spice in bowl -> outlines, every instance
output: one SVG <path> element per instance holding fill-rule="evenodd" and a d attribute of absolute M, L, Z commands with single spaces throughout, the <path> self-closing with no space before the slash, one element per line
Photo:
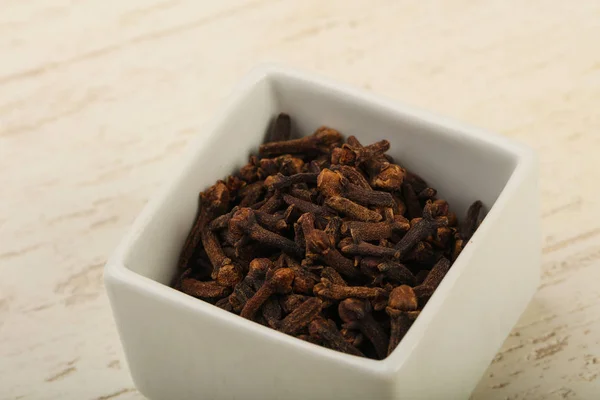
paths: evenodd
<path fill-rule="evenodd" d="M 417 175 L 397 164 L 386 153 L 391 146 L 387 139 L 364 146 L 353 135 L 344 140 L 342 133 L 327 127 L 318 128 L 311 136 L 291 139 L 291 118 L 281 113 L 275 120 L 268 139 L 239 171 L 200 193 L 199 212 L 182 250 L 174 288 L 245 318 L 303 340 L 349 354 L 377 359 L 384 359 L 396 348 L 481 222 L 483 204 L 476 200 L 470 207 L 464 220 L 460 223 L 446 201 L 437 197 L 437 191 Z"/>

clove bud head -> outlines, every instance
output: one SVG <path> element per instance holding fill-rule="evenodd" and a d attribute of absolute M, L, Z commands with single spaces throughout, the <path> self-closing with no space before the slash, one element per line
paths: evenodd
<path fill-rule="evenodd" d="M 400 312 L 409 311 L 415 311 L 418 306 L 417 298 L 413 290 L 410 286 L 406 285 L 402 285 L 393 289 L 389 297 L 388 302 L 388 306 L 385 311 L 392 317 L 396 314 Z"/>
<path fill-rule="evenodd" d="M 249 208 L 245 207 L 239 209 L 231 218 L 229 222 L 229 229 L 232 235 L 233 235 L 239 239 L 239 238 L 243 237 L 245 233 L 250 226 L 251 218 L 254 218 L 253 211 Z"/>
<path fill-rule="evenodd" d="M 317 187 L 322 193 L 326 197 L 340 196 L 343 190 L 342 185 L 342 176 L 338 173 L 325 168 L 320 173 L 317 179 Z"/>
<path fill-rule="evenodd" d="M 385 190 L 392 191 L 396 191 L 400 190 L 403 182 L 406 171 L 398 165 L 394 164 L 390 164 L 378 174 L 372 178 L 371 183 L 373 187 Z"/>
<path fill-rule="evenodd" d="M 269 280 L 265 284 L 272 287 L 276 293 L 283 294 L 290 293 L 292 290 L 292 284 L 295 276 L 293 271 L 289 268 L 282 268 L 275 270 L 273 274 Z"/>
<path fill-rule="evenodd" d="M 351 322 L 358 321 L 364 318 L 371 311 L 371 307 L 370 302 L 354 298 L 349 298 L 341 301 L 338 307 L 338 312 L 341 319 L 346 323 Z"/>

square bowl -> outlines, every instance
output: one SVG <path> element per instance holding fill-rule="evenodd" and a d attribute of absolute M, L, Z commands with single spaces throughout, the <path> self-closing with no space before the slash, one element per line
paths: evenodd
<path fill-rule="evenodd" d="M 531 150 L 500 136 L 485 132 L 301 72 L 274 66 L 258 67 L 246 77 L 203 133 L 194 141 L 180 169 L 174 173 L 164 189 L 149 202 L 105 267 L 105 281 L 117 326 L 135 385 L 149 399 L 270 399 L 291 398 L 314 399 L 450 399 L 467 398 L 536 290 L 539 279 L 540 251 L 540 228 L 536 157 Z M 295 131 L 306 136 L 322 125 L 333 127 L 347 136 L 355 135 L 365 144 L 387 138 L 391 143 L 390 154 L 403 165 L 422 176 L 447 200 L 458 215 L 464 215 L 469 204 L 479 198 L 490 212 L 394 352 L 384 360 L 365 359 L 330 350 L 284 334 L 225 311 L 169 287 L 181 249 L 197 212 L 199 192 L 243 165 L 261 143 L 271 119 L 281 111 L 292 115 Z"/>

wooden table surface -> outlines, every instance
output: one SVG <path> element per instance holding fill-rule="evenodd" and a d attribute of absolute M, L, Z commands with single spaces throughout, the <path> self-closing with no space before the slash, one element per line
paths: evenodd
<path fill-rule="evenodd" d="M 103 264 L 138 212 L 180 159 L 185 148 L 243 74 L 257 62 L 274 61 L 317 72 L 357 86 L 497 132 L 533 146 L 540 154 L 543 235 L 543 281 L 536 295 L 473 393 L 473 399 L 595 399 L 600 397 L 600 203 L 598 195 L 600 156 L 600 2 L 592 0 L 567 1 L 443 0 L 422 2 L 385 0 L 365 1 L 274 0 L 216 1 L 172 0 L 0 0 L 0 399 L 143 399 L 132 385 L 102 282 Z"/>

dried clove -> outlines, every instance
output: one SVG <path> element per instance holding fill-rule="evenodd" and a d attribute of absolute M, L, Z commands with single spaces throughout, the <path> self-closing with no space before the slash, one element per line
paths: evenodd
<path fill-rule="evenodd" d="M 461 239 L 459 234 L 455 234 L 455 240 L 452 251 L 452 261 L 455 261 L 461 253 L 464 246 L 465 242 Z"/>
<path fill-rule="evenodd" d="M 218 284 L 222 286 L 229 287 L 233 287 L 242 280 L 242 274 L 241 269 L 231 264 L 227 264 L 218 269 L 215 279 Z"/>
<path fill-rule="evenodd" d="M 355 241 L 370 241 L 390 238 L 394 232 L 405 232 L 410 229 L 410 225 L 407 219 L 401 216 L 395 216 L 392 221 L 386 221 L 374 223 L 370 222 L 354 221 L 347 221 L 342 224 L 341 229 L 341 233 L 345 235 L 350 234 Z"/>
<path fill-rule="evenodd" d="M 283 200 L 278 192 L 277 192 L 267 199 L 267 200 L 259 209 L 258 207 L 258 211 L 268 214 L 272 214 L 282 207 L 283 203 L 284 205 Z"/>
<path fill-rule="evenodd" d="M 347 286 L 347 284 L 341 275 L 334 269 L 330 267 L 324 267 L 321 273 L 321 277 L 326 279 L 332 283 L 338 285 L 343 286 Z"/>
<path fill-rule="evenodd" d="M 292 335 L 297 333 L 309 324 L 314 319 L 319 315 L 322 305 L 322 301 L 316 297 L 311 297 L 299 305 L 277 325 L 280 331 Z"/>
<path fill-rule="evenodd" d="M 267 142 L 277 142 L 289 140 L 291 136 L 291 120 L 290 116 L 284 113 L 280 113 L 275 120 Z"/>
<path fill-rule="evenodd" d="M 243 317 L 252 320 L 256 313 L 263 304 L 271 295 L 276 293 L 283 294 L 291 292 L 291 285 L 294 278 L 294 275 L 292 270 L 288 268 L 282 268 L 275 271 L 270 279 L 267 279 L 265 282 L 257 291 L 246 303 L 240 314 Z"/>
<path fill-rule="evenodd" d="M 339 171 L 349 182 L 363 189 L 368 190 L 373 190 L 365 177 L 362 172 L 355 168 L 344 165 L 332 165 L 331 170 L 335 171 Z"/>
<path fill-rule="evenodd" d="M 211 262 L 213 267 L 213 271 L 211 275 L 213 279 L 216 279 L 220 269 L 225 266 L 230 265 L 232 261 L 227 257 L 226 257 L 215 233 L 211 231 L 206 224 L 202 231 L 201 237 L 204 248 Z"/>
<path fill-rule="evenodd" d="M 291 257 L 286 257 L 286 263 L 289 268 L 291 268 L 294 273 L 295 277 L 293 283 L 293 289 L 294 293 L 305 294 L 311 294 L 313 291 L 313 287 L 319 282 L 319 278 L 311 272 L 304 268 Z"/>
<path fill-rule="evenodd" d="M 412 288 L 406 285 L 402 285 L 393 289 L 389 297 L 388 304 L 386 308 L 386 313 L 390 316 L 391 322 L 391 328 L 390 339 L 388 347 L 388 355 L 395 349 L 410 327 L 412 322 L 406 314 L 406 312 L 417 310 L 418 305 L 416 296 Z"/>
<path fill-rule="evenodd" d="M 394 205 L 394 199 L 390 193 L 365 189 L 350 182 L 340 173 L 335 172 L 328 169 L 323 169 L 318 177 L 317 184 L 317 188 L 327 197 L 344 197 L 361 204 L 368 206 L 377 206 L 390 207 Z"/>
<path fill-rule="evenodd" d="M 303 252 L 301 248 L 293 241 L 284 237 L 267 230 L 262 227 L 257 223 L 254 211 L 248 208 L 242 208 L 236 212 L 230 221 L 230 231 L 239 233 L 240 235 L 245 234 L 252 239 L 269 246 L 281 249 L 282 251 L 297 255 L 301 255 Z"/>
<path fill-rule="evenodd" d="M 333 217 L 329 219 L 329 220 L 324 230 L 328 237 L 331 245 L 334 246 L 340 241 L 341 229 L 343 222 L 341 218 L 337 217 Z"/>
<path fill-rule="evenodd" d="M 481 221 L 479 218 L 483 205 L 481 201 L 476 201 L 470 206 L 468 210 L 467 215 L 463 223 L 460 227 L 460 237 L 464 242 L 468 242 L 475 231 L 479 225 Z"/>
<path fill-rule="evenodd" d="M 369 185 L 375 188 L 390 191 L 395 191 L 400 190 L 406 171 L 398 165 L 390 161 L 390 157 L 380 152 L 370 152 L 369 157 L 363 157 L 366 169 L 370 177 Z M 347 139 L 347 145 L 351 148 L 363 151 L 372 146 L 362 146 L 355 137 L 352 136 Z M 385 148 L 386 143 L 378 142 L 380 149 Z"/>
<path fill-rule="evenodd" d="M 230 220 L 233 215 L 238 209 L 237 205 L 229 212 L 218 217 L 217 217 L 211 221 L 209 225 L 209 229 L 213 231 L 224 229 L 228 227 L 229 223 Z"/>
<path fill-rule="evenodd" d="M 382 359 L 386 357 L 389 340 L 388 336 L 380 325 L 375 320 L 371 314 L 370 302 L 354 298 L 350 298 L 342 301 L 339 305 L 338 312 L 340 317 L 347 327 L 358 328 L 373 345 L 379 358 Z"/>
<path fill-rule="evenodd" d="M 224 310 L 229 312 L 233 312 L 233 308 L 230 302 L 228 297 L 225 297 L 220 299 L 214 304 L 218 307 Z"/>
<path fill-rule="evenodd" d="M 421 191 L 418 195 L 419 200 L 428 200 L 432 199 L 437 195 L 437 191 L 435 189 L 428 187 Z"/>
<path fill-rule="evenodd" d="M 248 301 L 263 284 L 267 271 L 272 268 L 273 264 L 269 259 L 263 258 L 254 258 L 249 264 L 249 269 L 247 275 L 235 286 L 232 294 L 228 298 L 234 312 L 239 313 Z"/>
<path fill-rule="evenodd" d="M 183 246 L 178 265 L 181 269 L 188 267 L 188 263 L 199 243 L 206 225 L 210 219 L 223 213 L 230 201 L 230 194 L 225 182 L 219 181 L 204 192 L 199 195 L 199 212 L 187 238 Z"/>
<path fill-rule="evenodd" d="M 313 219 L 311 214 L 304 214 L 301 218 L 303 226 L 304 235 L 306 242 L 306 259 L 313 259 L 319 258 L 327 265 L 333 268 L 340 274 L 349 278 L 359 278 L 360 272 L 354 265 L 353 261 L 345 257 L 336 249 L 334 244 L 329 240 L 329 236 L 323 231 L 315 229 L 312 223 Z"/>
<path fill-rule="evenodd" d="M 434 290 L 438 287 L 442 280 L 449 270 L 451 266 L 451 262 L 447 259 L 442 257 L 435 265 L 431 270 L 421 285 L 433 288 Z"/>
<path fill-rule="evenodd" d="M 250 184 L 244 187 L 240 192 L 241 200 L 239 204 L 240 207 L 248 207 L 253 205 L 258 202 L 265 191 L 264 181 L 261 180 Z"/>
<path fill-rule="evenodd" d="M 316 200 L 316 192 L 302 187 L 299 185 L 292 185 L 292 186 L 289 190 L 290 195 L 304 201 L 311 203 Z"/>
<path fill-rule="evenodd" d="M 294 337 L 352 355 L 383 359 L 395 348 L 417 318 L 481 222 L 483 205 L 478 200 L 471 205 L 464 220 L 459 221 L 447 202 L 421 177 L 397 164 L 388 153 L 391 144 L 385 140 L 363 146 L 354 135 L 345 140 L 338 131 L 325 127 L 318 128 L 311 136 L 291 140 L 292 121 L 289 115 L 283 113 L 276 116 L 265 142 L 239 171 L 215 183 L 199 195 L 198 212 L 183 246 L 173 282 L 174 288 L 218 307 Z"/>
<path fill-rule="evenodd" d="M 423 215 L 427 217 L 434 218 L 448 215 L 449 209 L 448 203 L 444 200 L 439 199 L 434 201 L 430 200 L 427 201 L 423 209 Z"/>
<path fill-rule="evenodd" d="M 282 297 L 280 301 L 281 307 L 284 313 L 289 314 L 301 304 L 309 298 L 308 296 L 293 293 Z"/>
<path fill-rule="evenodd" d="M 386 261 L 377 265 L 377 269 L 388 279 L 396 282 L 414 285 L 416 280 L 415 276 L 412 273 L 407 267 L 400 263 L 392 261 Z"/>
<path fill-rule="evenodd" d="M 406 172 L 404 181 L 412 186 L 412 187 L 416 192 L 420 193 L 424 190 L 428 188 L 428 186 L 425 180 L 418 175 L 413 172 L 409 170 L 406 171 Z"/>
<path fill-rule="evenodd" d="M 315 285 L 314 290 L 315 295 L 326 299 L 335 300 L 341 300 L 349 298 L 375 299 L 387 296 L 387 292 L 384 289 L 376 287 L 373 288 L 369 287 L 364 287 L 341 285 L 334 284 L 325 278 L 322 278 L 319 284 Z"/>
<path fill-rule="evenodd" d="M 332 209 L 340 213 L 360 221 L 371 222 L 378 222 L 382 220 L 382 216 L 378 213 L 343 197 L 336 196 L 328 198 L 325 202 L 325 204 Z"/>
<path fill-rule="evenodd" d="M 283 199 L 287 204 L 295 207 L 299 210 L 304 213 L 310 213 L 320 217 L 329 217 L 334 215 L 326 208 L 310 202 L 300 199 L 294 197 L 286 194 L 287 195 L 283 195 Z"/>
<path fill-rule="evenodd" d="M 291 186 L 295 184 L 302 183 L 316 183 L 317 179 L 320 174 L 312 173 L 298 173 L 290 176 L 286 176 L 280 173 L 276 174 L 278 175 L 273 175 L 266 178 L 264 182 L 264 186 L 269 190 L 280 190 Z"/>
<path fill-rule="evenodd" d="M 390 164 L 388 163 L 378 174 L 371 178 L 372 187 L 384 190 L 395 191 L 400 189 L 404 180 L 405 170 L 401 167 L 395 164 Z"/>
<path fill-rule="evenodd" d="M 353 164 L 360 165 L 366 161 L 383 155 L 390 147 L 390 142 L 386 140 L 382 140 L 367 146 L 357 145 L 359 146 L 353 145 L 351 141 L 341 147 L 340 162 L 342 164 Z"/>
<path fill-rule="evenodd" d="M 344 247 L 340 250 L 345 254 L 352 255 L 356 255 L 376 257 L 383 257 L 400 258 L 400 253 L 397 249 L 382 246 L 374 245 L 367 242 L 362 241 L 357 244 L 351 244 Z"/>
<path fill-rule="evenodd" d="M 420 242 L 409 251 L 403 259 L 404 261 L 409 262 L 428 265 L 436 262 L 441 256 L 440 252 L 435 250 L 431 244 L 427 242 L 424 241 Z"/>
<path fill-rule="evenodd" d="M 395 245 L 395 249 L 397 249 L 400 254 L 398 258 L 402 258 L 404 256 L 419 242 L 425 239 L 434 233 L 438 227 L 443 226 L 442 222 L 428 218 L 422 218 L 411 227 L 403 238 Z"/>
<path fill-rule="evenodd" d="M 322 318 L 313 320 L 310 324 L 309 329 L 310 335 L 317 338 L 330 348 L 345 353 L 364 357 L 364 354 L 353 345 L 347 342 L 345 338 L 337 328 L 335 323 L 331 320 L 326 320 Z"/>
<path fill-rule="evenodd" d="M 350 344 L 355 347 L 357 347 L 361 346 L 364 341 L 364 335 L 359 331 L 346 328 L 341 328 L 340 333 L 346 342 Z"/>
<path fill-rule="evenodd" d="M 269 297 L 265 302 L 262 307 L 262 315 L 263 317 L 271 328 L 277 328 L 281 322 L 282 316 L 282 309 L 278 299 L 274 297 Z"/>
<path fill-rule="evenodd" d="M 279 214 L 271 214 L 256 210 L 253 213 L 258 223 L 265 228 L 271 231 L 282 231 L 288 228 L 287 222 L 291 214 L 292 208 L 290 208 L 283 213 Z"/>
<path fill-rule="evenodd" d="M 220 286 L 217 282 L 213 281 L 203 282 L 205 281 L 200 281 L 190 278 L 186 278 L 181 281 L 181 286 L 180 290 L 185 293 L 195 297 L 208 299 L 211 298 L 218 298 L 226 296 L 230 290 L 227 286 Z"/>
<path fill-rule="evenodd" d="M 323 127 L 317 130 L 312 136 L 305 137 L 298 139 L 267 143 L 260 146 L 259 149 L 259 153 L 262 157 L 271 156 L 289 153 L 290 154 L 317 152 L 328 152 L 331 146 L 342 141 L 342 135 L 337 131 L 329 128 Z"/>
<path fill-rule="evenodd" d="M 276 159 L 279 167 L 279 172 L 284 175 L 289 176 L 297 174 L 303 172 L 304 167 L 306 163 L 300 158 L 292 156 L 288 154 L 279 157 Z"/>

